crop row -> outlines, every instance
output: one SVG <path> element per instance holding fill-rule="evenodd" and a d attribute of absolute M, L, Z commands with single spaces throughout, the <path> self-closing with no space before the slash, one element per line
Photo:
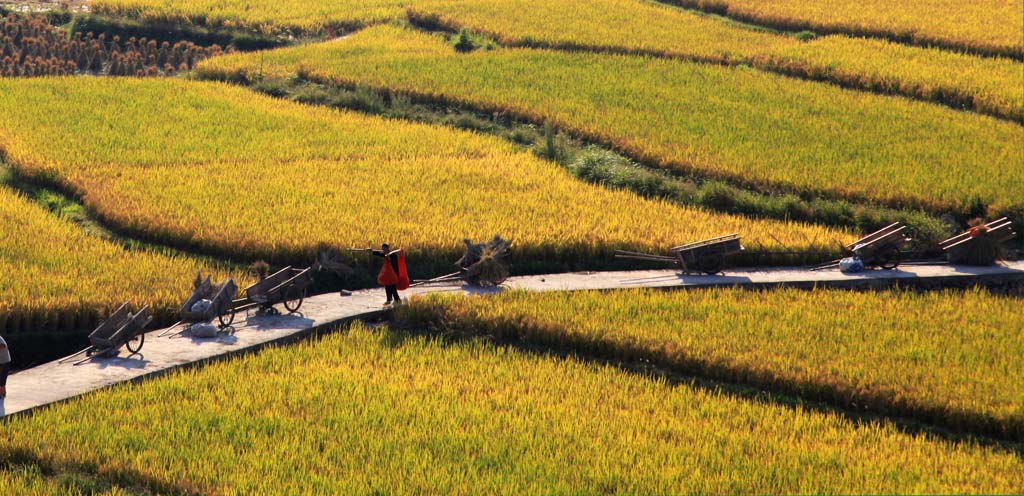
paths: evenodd
<path fill-rule="evenodd" d="M 877 36 L 925 45 L 934 45 L 1019 58 L 1024 57 L 1024 47 L 1021 42 L 1024 32 L 1024 3 L 1020 0 L 973 0 L 969 2 L 951 2 L 947 0 L 821 0 L 810 2 L 803 0 L 666 0 L 671 3 L 698 8 L 761 24 L 792 30 L 810 29 L 818 31 Z"/>
<path fill-rule="evenodd" d="M 1024 95 L 1020 90 L 1024 80 L 1024 65 L 1011 59 L 976 57 L 943 50 L 908 46 L 887 41 L 835 36 L 802 41 L 791 35 L 755 29 L 688 11 L 644 1 L 596 0 L 585 2 L 534 0 L 476 0 L 470 1 L 428 0 L 412 4 L 408 9 L 410 18 L 419 24 L 456 30 L 467 29 L 492 35 L 504 45 L 595 50 L 609 52 L 639 53 L 729 64 L 749 64 L 768 71 L 833 82 L 854 88 L 904 95 L 1019 121 L 1024 117 Z"/>
<path fill-rule="evenodd" d="M 400 311 L 399 318 L 413 327 L 439 326 L 448 332 L 524 340 L 533 344 L 596 353 L 606 358 L 654 362 L 672 370 L 762 386 L 877 412 L 903 414 L 957 429 L 1024 440 L 1024 420 L 1020 402 L 1024 389 L 1024 375 L 1015 364 L 1024 349 L 1021 333 L 1021 298 L 990 294 L 983 291 L 916 293 L 895 290 L 863 293 L 833 290 L 750 291 L 713 289 L 680 292 L 628 291 L 609 293 L 509 293 L 486 299 L 435 298 L 415 301 Z"/>
<path fill-rule="evenodd" d="M 462 131 L 294 104 L 224 84 L 177 80 L 52 78 L 0 80 L 0 146 L 11 164 L 27 174 L 58 180 L 108 223 L 162 243 L 198 247 L 240 259 L 302 263 L 318 245 L 365 247 L 386 241 L 406 248 L 416 275 L 434 275 L 429 263 L 440 260 L 448 264 L 460 255 L 463 238 L 488 239 L 497 233 L 515 241 L 515 263 L 584 266 L 607 263 L 616 248 L 652 250 L 725 233 L 740 232 L 749 248 L 778 247 L 775 238 L 793 249 L 825 250 L 833 239 L 850 239 L 848 232 L 796 223 L 752 219 L 679 206 L 581 182 L 562 169 L 500 139 Z M 58 111 L 69 106 L 77 110 L 69 114 Z"/>
<path fill-rule="evenodd" d="M 166 315 L 177 308 L 188 294 L 196 272 L 212 270 L 222 275 L 225 271 L 194 259 L 135 250 L 127 250 L 116 244 L 87 234 L 72 223 L 58 219 L 36 204 L 6 187 L 0 186 L 0 223 L 5 227 L 0 241 L 0 283 L 0 331 L 16 351 L 21 346 L 23 358 L 30 355 L 29 348 L 39 345 L 39 335 L 91 328 L 108 311 L 127 300 L 135 305 L 151 304 L 156 313 Z"/>
<path fill-rule="evenodd" d="M 208 78 L 253 80 L 263 76 L 301 76 L 340 85 L 360 84 L 435 101 L 452 102 L 491 111 L 509 112 L 537 122 L 551 122 L 563 129 L 610 145 L 639 160 L 679 171 L 724 178 L 767 189 L 783 188 L 941 210 L 966 208 L 977 201 L 1001 211 L 1020 209 L 1024 191 L 1024 129 L 1013 123 L 908 100 L 856 92 L 739 67 L 724 67 L 632 56 L 519 49 L 480 50 L 466 54 L 457 53 L 440 37 L 384 25 L 336 41 L 255 53 L 230 55 L 207 60 L 197 66 L 198 75 Z"/>
<path fill-rule="evenodd" d="M 173 374 L 140 384 L 125 384 L 8 421 L 0 447 L 0 462 L 33 457 L 46 467 L 90 467 L 100 477 L 118 478 L 118 474 L 145 474 L 148 481 L 172 481 L 179 490 L 206 494 L 235 493 L 344 494 L 367 493 L 519 494 L 532 493 L 710 493 L 1013 492 L 1024 483 L 1024 466 L 1016 454 L 970 444 L 956 445 L 924 435 L 909 435 L 881 422 L 857 424 L 841 416 L 735 397 L 686 385 L 671 385 L 610 367 L 567 359 L 531 356 L 515 350 L 476 343 L 444 343 L 385 330 L 372 331 L 358 324 L 347 332 Z M 19 478 L 5 471 L 0 479 Z"/>

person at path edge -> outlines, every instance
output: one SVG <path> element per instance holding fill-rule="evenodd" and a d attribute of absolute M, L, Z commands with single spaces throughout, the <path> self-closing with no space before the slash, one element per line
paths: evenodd
<path fill-rule="evenodd" d="M 377 282 L 385 288 L 387 299 L 385 306 L 401 303 L 401 299 L 398 292 L 408 288 L 410 283 L 408 276 L 405 262 L 404 253 L 401 249 L 391 251 L 388 243 L 383 243 L 380 250 L 366 249 L 374 255 L 385 259 L 378 276 Z"/>
<path fill-rule="evenodd" d="M 6 383 L 11 364 L 11 356 L 6 341 L 0 336 L 0 398 L 6 398 Z"/>

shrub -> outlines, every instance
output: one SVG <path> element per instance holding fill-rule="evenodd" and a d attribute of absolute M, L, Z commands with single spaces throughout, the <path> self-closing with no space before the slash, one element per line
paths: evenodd
<path fill-rule="evenodd" d="M 474 50 L 478 47 L 471 38 L 469 31 L 465 30 L 461 30 L 455 38 L 453 45 L 456 51 L 463 52 L 469 52 Z"/>
<path fill-rule="evenodd" d="M 538 139 L 538 134 L 533 126 L 525 125 L 516 125 L 507 135 L 508 139 L 516 143 L 523 145 L 533 145 Z"/>
<path fill-rule="evenodd" d="M 794 37 L 798 40 L 802 42 L 812 41 L 818 37 L 815 32 L 804 30 L 806 31 L 801 31 L 794 34 Z"/>
<path fill-rule="evenodd" d="M 735 208 L 736 202 L 736 190 L 728 185 L 718 181 L 711 181 L 701 186 L 698 193 L 697 201 L 701 204 L 722 211 L 731 211 Z"/>

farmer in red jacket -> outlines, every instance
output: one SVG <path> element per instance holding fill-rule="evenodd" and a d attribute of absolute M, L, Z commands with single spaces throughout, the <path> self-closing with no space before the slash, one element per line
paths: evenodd
<path fill-rule="evenodd" d="M 383 243 L 380 250 L 366 249 L 377 256 L 385 259 L 377 279 L 379 284 L 385 287 L 387 299 L 385 306 L 391 305 L 393 301 L 396 304 L 402 303 L 398 291 L 408 289 L 410 282 L 406 267 L 404 253 L 401 249 L 391 251 L 388 243 Z"/>

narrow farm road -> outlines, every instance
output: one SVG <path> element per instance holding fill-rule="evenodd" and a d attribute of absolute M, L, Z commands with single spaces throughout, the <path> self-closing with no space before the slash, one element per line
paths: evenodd
<path fill-rule="evenodd" d="M 8 382 L 8 397 L 0 401 L 0 417 L 25 412 L 122 382 L 154 377 L 173 369 L 235 354 L 255 351 L 265 345 L 284 342 L 355 320 L 376 318 L 384 314 L 382 289 L 358 291 L 347 297 L 332 293 L 307 298 L 298 314 L 274 316 L 238 315 L 234 334 L 211 338 L 196 338 L 185 336 L 158 337 L 159 331 L 150 332 L 140 353 L 132 355 L 124 349 L 114 358 L 95 358 L 79 365 L 52 362 L 12 374 Z M 769 287 L 779 286 L 880 287 L 895 283 L 914 284 L 930 287 L 1024 281 L 1024 262 L 1010 262 L 996 267 L 971 267 L 944 265 L 906 265 L 895 271 L 871 271 L 850 275 L 831 270 L 814 272 L 796 268 L 737 270 L 714 276 L 689 276 L 670 270 L 569 273 L 510 278 L 501 288 L 487 290 L 462 286 L 424 286 L 412 288 L 405 295 L 413 296 L 444 292 L 460 292 L 466 294 L 491 294 L 506 290 L 551 291 L 604 290 L 631 288 L 691 288 L 717 286 Z"/>

